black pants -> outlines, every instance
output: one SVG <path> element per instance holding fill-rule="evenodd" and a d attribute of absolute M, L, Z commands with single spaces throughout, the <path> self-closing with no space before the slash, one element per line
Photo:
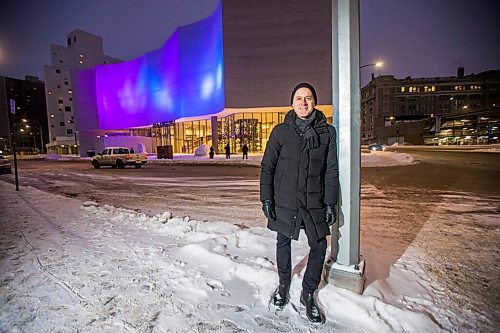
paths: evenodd
<path fill-rule="evenodd" d="M 314 239 L 308 239 L 310 250 L 306 270 L 303 278 L 302 285 L 303 290 L 308 293 L 313 293 L 318 287 L 321 280 L 321 275 L 323 268 L 326 252 L 327 244 L 326 237 L 325 237 L 317 241 Z M 276 252 L 279 281 L 280 284 L 291 284 L 291 279 L 292 268 L 291 265 L 291 239 L 288 237 L 278 232 L 277 235 L 277 243 Z"/>

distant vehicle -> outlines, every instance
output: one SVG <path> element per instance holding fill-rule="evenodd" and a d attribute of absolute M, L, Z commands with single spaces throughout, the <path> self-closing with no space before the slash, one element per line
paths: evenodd
<path fill-rule="evenodd" d="M 3 156 L 0 155 L 0 174 L 8 173 L 11 174 L 12 172 L 12 165 L 10 161 Z"/>
<path fill-rule="evenodd" d="M 147 164 L 147 155 L 143 153 L 131 153 L 129 149 L 124 147 L 106 147 L 102 152 L 92 157 L 92 164 L 95 169 L 99 169 L 101 166 L 110 166 L 113 168 L 117 168 L 121 169 L 127 166 L 133 166 L 136 168 L 141 168 L 143 164 Z"/>
<path fill-rule="evenodd" d="M 368 146 L 368 149 L 371 151 L 384 151 L 385 149 L 385 147 L 379 144 L 372 144 Z"/>

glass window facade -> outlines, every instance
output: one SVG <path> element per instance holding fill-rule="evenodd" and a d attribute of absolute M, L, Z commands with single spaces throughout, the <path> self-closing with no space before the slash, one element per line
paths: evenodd
<path fill-rule="evenodd" d="M 246 144 L 251 152 L 263 152 L 272 129 L 277 124 L 283 122 L 286 113 L 280 112 L 249 112 L 247 113 L 237 113 L 217 119 L 217 147 L 218 151 L 223 151 L 225 145 L 229 143 L 232 152 L 241 152 L 242 145 Z"/>
<path fill-rule="evenodd" d="M 229 143 L 232 152 L 239 153 L 243 145 L 247 144 L 251 153 L 262 153 L 264 150 L 272 130 L 277 124 L 282 123 L 287 112 L 240 112 L 218 117 L 211 117 L 214 119 L 204 119 L 178 122 L 174 121 L 170 121 L 161 123 L 155 123 L 151 129 L 153 142 L 153 152 L 157 152 L 157 146 L 162 146 L 171 145 L 173 149 L 173 154 L 193 154 L 197 148 L 202 144 L 209 146 L 213 146 L 217 152 L 223 152 L 225 145 Z M 332 122 L 331 106 L 321 111 L 323 111 L 327 117 L 328 123 Z M 132 135 L 145 135 L 135 129 Z"/>

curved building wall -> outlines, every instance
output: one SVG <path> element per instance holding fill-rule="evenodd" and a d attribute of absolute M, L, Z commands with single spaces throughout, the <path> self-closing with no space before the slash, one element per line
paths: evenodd
<path fill-rule="evenodd" d="M 221 3 L 214 12 L 210 17 L 196 23 L 178 28 L 168 41 L 158 50 L 148 53 L 143 56 L 124 63 L 96 67 L 95 85 L 99 123 L 99 129 L 121 129 L 149 125 L 155 122 L 169 121 L 181 117 L 219 113 L 225 107 L 224 94 L 222 28 L 222 18 Z"/>
<path fill-rule="evenodd" d="M 313 1 L 295 0 L 278 1 L 262 0 L 242 1 L 222 0 L 222 11 L 224 35 L 224 57 L 226 108 L 276 107 L 290 105 L 290 93 L 296 84 L 304 81 L 309 82 L 315 87 L 318 97 L 317 104 L 332 105 L 332 87 L 331 42 L 332 38 L 331 17 L 332 6 L 330 0 L 317 0 Z"/>

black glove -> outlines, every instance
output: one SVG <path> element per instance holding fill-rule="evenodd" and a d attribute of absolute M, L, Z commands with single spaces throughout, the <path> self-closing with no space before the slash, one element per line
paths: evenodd
<path fill-rule="evenodd" d="M 262 209 L 264 213 L 264 214 L 267 218 L 272 220 L 276 220 L 276 216 L 274 203 L 273 203 L 269 200 L 264 200 L 262 203 Z"/>
<path fill-rule="evenodd" d="M 325 204 L 325 216 L 326 222 L 328 225 L 329 226 L 333 225 L 336 221 L 336 214 L 335 205 L 327 204 Z"/>

